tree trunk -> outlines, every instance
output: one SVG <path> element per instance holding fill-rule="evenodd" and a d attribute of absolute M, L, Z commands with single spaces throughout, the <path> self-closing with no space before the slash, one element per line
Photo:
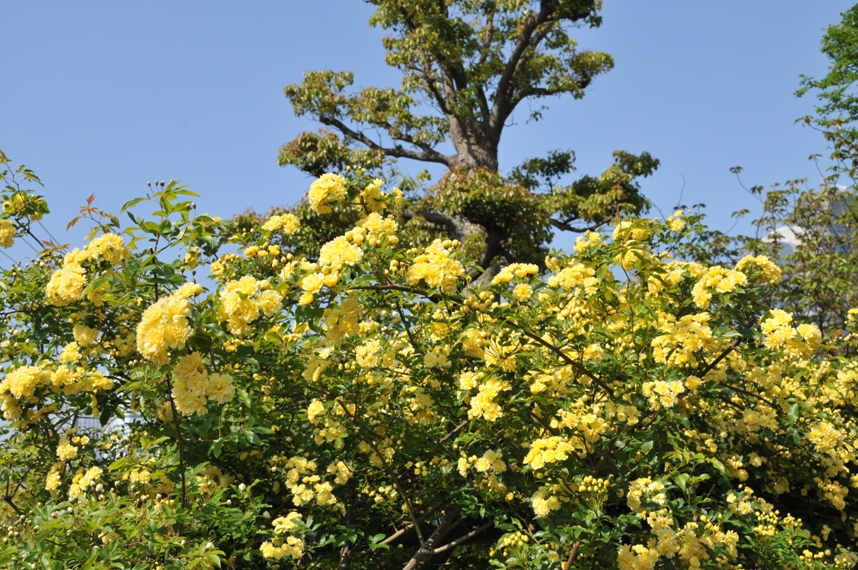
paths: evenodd
<path fill-rule="evenodd" d="M 498 155 L 498 137 L 486 132 L 483 125 L 474 120 L 461 121 L 456 117 L 448 117 L 451 140 L 457 152 L 455 167 L 469 169 L 484 167 L 497 172 L 499 166 Z"/>

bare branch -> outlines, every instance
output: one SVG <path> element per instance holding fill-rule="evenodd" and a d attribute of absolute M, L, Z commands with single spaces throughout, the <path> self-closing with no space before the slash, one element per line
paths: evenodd
<path fill-rule="evenodd" d="M 414 570 L 418 565 L 422 561 L 434 553 L 434 546 L 443 540 L 446 535 L 450 532 L 455 525 L 454 522 L 461 511 L 461 507 L 455 506 L 449 511 L 429 538 L 414 555 L 408 563 L 403 568 L 403 570 Z"/>
<path fill-rule="evenodd" d="M 368 137 L 362 132 L 354 130 L 338 119 L 330 117 L 319 116 L 319 121 L 323 124 L 334 127 L 346 135 L 375 150 L 382 151 L 385 155 L 398 158 L 408 158 L 420 161 L 441 163 L 449 167 L 454 164 L 455 156 L 444 155 L 434 150 L 430 149 L 419 152 L 403 148 L 398 145 L 393 148 L 383 147 Z"/>
<path fill-rule="evenodd" d="M 580 233 L 587 231 L 593 231 L 606 224 L 608 221 L 598 222 L 594 222 L 590 225 L 584 226 L 573 226 L 568 222 L 554 219 L 550 219 L 551 225 L 560 230 L 565 231 Z"/>
<path fill-rule="evenodd" d="M 494 526 L 494 521 L 490 521 L 463 536 L 441 547 L 434 549 L 433 554 L 441 553 L 453 549 L 472 538 Z"/>

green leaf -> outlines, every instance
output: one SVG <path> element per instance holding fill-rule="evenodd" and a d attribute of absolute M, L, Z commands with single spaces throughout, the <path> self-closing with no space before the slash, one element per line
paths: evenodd
<path fill-rule="evenodd" d="M 209 448 L 208 453 L 216 458 L 219 458 L 224 441 L 221 437 L 213 442 Z"/>
<path fill-rule="evenodd" d="M 798 403 L 794 403 L 790 408 L 786 416 L 786 424 L 789 426 L 793 425 L 799 417 L 799 412 L 800 408 Z"/>

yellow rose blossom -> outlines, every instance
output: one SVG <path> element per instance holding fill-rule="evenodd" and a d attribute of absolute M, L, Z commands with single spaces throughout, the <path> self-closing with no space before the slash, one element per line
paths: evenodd
<path fill-rule="evenodd" d="M 682 230 L 685 225 L 685 221 L 680 217 L 684 214 L 683 210 L 676 210 L 673 215 L 669 217 L 666 221 L 670 230 L 674 232 L 678 232 Z"/>
<path fill-rule="evenodd" d="M 12 247 L 14 238 L 16 234 L 16 228 L 14 222 L 8 219 L 2 219 L 0 222 L 0 247 L 4 248 L 8 248 Z"/>
<path fill-rule="evenodd" d="M 341 176 L 331 173 L 326 173 L 313 182 L 308 193 L 308 200 L 311 208 L 318 213 L 328 213 L 332 211 L 330 207 L 331 204 L 342 201 L 346 196 L 345 180 Z"/>
<path fill-rule="evenodd" d="M 415 285 L 422 280 L 430 287 L 440 289 L 444 292 L 450 294 L 455 292 L 457 279 L 464 274 L 464 266 L 457 260 L 452 258 L 450 249 L 457 246 L 458 242 L 436 240 L 426 248 L 424 254 L 416 257 L 413 264 L 408 271 L 408 279 L 411 284 Z"/>
<path fill-rule="evenodd" d="M 285 235 L 291 235 L 295 233 L 300 226 L 298 219 L 292 213 L 286 213 L 272 216 L 262 225 L 262 229 L 269 232 L 279 232 Z"/>
<path fill-rule="evenodd" d="M 334 270 L 339 271 L 345 266 L 352 267 L 359 263 L 363 256 L 363 251 L 358 247 L 350 243 L 344 236 L 340 236 L 322 246 L 319 253 L 319 265 L 323 267 L 329 267 Z"/>
<path fill-rule="evenodd" d="M 205 385 L 205 396 L 210 400 L 221 404 L 225 404 L 232 400 L 235 393 L 235 389 L 232 376 L 226 374 L 214 373 L 209 375 Z"/>
<path fill-rule="evenodd" d="M 137 338 L 137 349 L 147 359 L 160 366 L 169 363 L 168 349 L 182 349 L 193 332 L 188 323 L 191 310 L 189 301 L 175 296 L 168 296 L 157 301 L 144 311 L 136 332 Z"/>
<path fill-rule="evenodd" d="M 70 444 L 67 436 L 63 434 L 60 438 L 56 451 L 57 458 L 61 461 L 67 461 L 75 457 L 78 452 L 78 448 Z"/>
<path fill-rule="evenodd" d="M 529 465 L 536 470 L 541 469 L 547 464 L 557 462 L 565 461 L 574 449 L 573 445 L 559 436 L 552 436 L 545 438 L 536 440 L 531 445 L 531 447 L 523 461 L 524 465 Z"/>
<path fill-rule="evenodd" d="M 767 257 L 762 255 L 758 256 L 753 256 L 749 255 L 744 257 L 736 264 L 735 269 L 739 271 L 743 271 L 748 272 L 744 269 L 749 265 L 756 265 L 761 271 L 763 277 L 771 283 L 777 283 L 781 281 L 782 277 L 782 271 L 778 266 Z"/>
<path fill-rule="evenodd" d="M 492 284 L 495 285 L 502 283 L 509 283 L 514 277 L 523 278 L 533 275 L 537 275 L 539 272 L 539 268 L 535 264 L 513 263 L 502 268 L 500 272 L 492 279 Z"/>

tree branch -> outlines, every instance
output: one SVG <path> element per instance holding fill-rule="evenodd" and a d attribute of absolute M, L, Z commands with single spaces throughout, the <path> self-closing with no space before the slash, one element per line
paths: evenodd
<path fill-rule="evenodd" d="M 597 223 L 593 221 L 593 225 L 577 227 L 579 226 L 572 226 L 569 222 L 553 219 L 549 219 L 552 226 L 563 231 L 568 231 L 578 233 L 582 233 L 586 231 L 592 231 L 606 224 L 607 221 Z"/>
<path fill-rule="evenodd" d="M 457 539 L 450 542 L 442 547 L 437 548 L 433 550 L 433 554 L 438 554 L 453 549 L 472 538 L 494 526 L 494 521 L 489 521 L 476 529 Z"/>
<path fill-rule="evenodd" d="M 510 104 L 512 93 L 513 80 L 521 60 L 526 50 L 530 45 L 533 33 L 538 26 L 548 21 L 550 17 L 556 10 L 557 6 L 556 2 L 542 0 L 539 12 L 532 12 L 522 29 L 507 62 L 495 92 L 495 100 L 491 110 L 491 115 L 488 126 L 493 129 L 500 129 L 512 108 Z"/>
<path fill-rule="evenodd" d="M 461 511 L 461 507 L 455 506 L 449 511 L 429 538 L 414 555 L 408 563 L 403 568 L 403 570 L 414 570 L 418 565 L 422 561 L 434 553 L 434 546 L 441 541 L 452 529 L 454 525 L 454 521 Z"/>
<path fill-rule="evenodd" d="M 479 226 L 475 224 L 438 213 L 427 211 L 421 211 L 417 212 L 409 210 L 403 210 L 402 215 L 407 221 L 415 217 L 422 217 L 431 224 L 442 227 L 452 239 L 456 239 L 462 241 L 469 236 L 473 234 L 484 230 Z"/>
<path fill-rule="evenodd" d="M 511 112 L 522 100 L 528 97 L 542 97 L 554 95 L 567 90 L 557 87 L 533 87 L 526 90 L 519 91 L 510 96 L 509 107 Z M 578 89 L 585 89 L 592 81 L 592 77 L 582 77 L 578 82 Z"/>
<path fill-rule="evenodd" d="M 360 142 L 368 147 L 382 152 L 387 156 L 399 158 L 408 158 L 419 161 L 440 163 L 449 167 L 455 163 L 455 157 L 444 155 L 430 148 L 421 152 L 405 149 L 398 145 L 393 148 L 383 147 L 368 137 L 362 132 L 354 130 L 338 119 L 331 117 L 320 116 L 319 120 L 322 124 L 334 127 L 344 134 Z"/>

